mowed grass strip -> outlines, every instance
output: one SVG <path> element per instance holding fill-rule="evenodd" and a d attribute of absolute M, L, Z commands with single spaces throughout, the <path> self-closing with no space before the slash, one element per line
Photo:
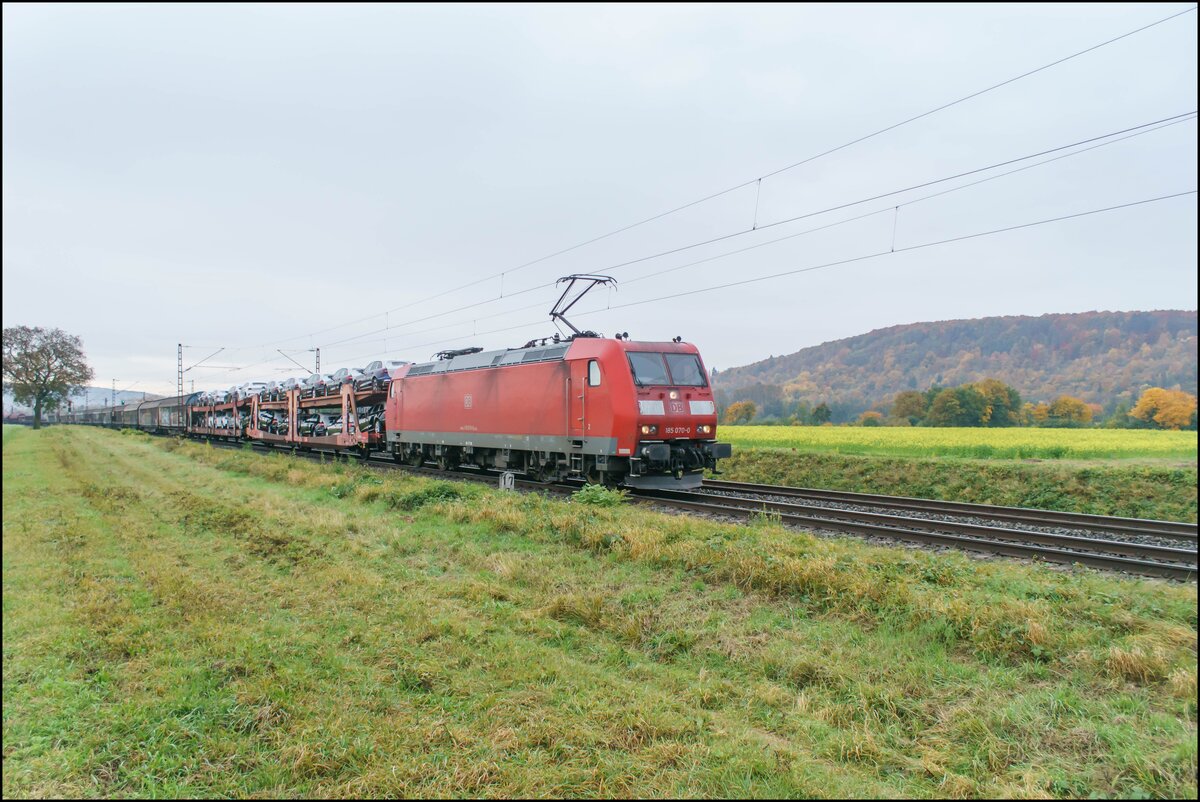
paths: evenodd
<path fill-rule="evenodd" d="M 604 509 L 463 485 L 73 427 L 4 437 L 4 792 L 6 796 L 380 796 L 979 796 L 1196 795 L 1196 588 L 818 539 L 770 525 L 732 526 L 623 508 Z"/>
<path fill-rule="evenodd" d="M 898 427 L 804 426 L 726 426 L 719 427 L 719 438 L 739 448 L 792 449 L 803 452 L 910 457 L 951 457 L 981 459 L 1153 459 L 1197 460 L 1197 432 L 1122 429 Z"/>

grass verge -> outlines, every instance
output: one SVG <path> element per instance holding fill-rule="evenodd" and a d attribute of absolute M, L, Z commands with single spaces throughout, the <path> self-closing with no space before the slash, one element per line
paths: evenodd
<path fill-rule="evenodd" d="M 458 484 L 71 427 L 6 436 L 4 447 L 4 794 L 8 796 L 818 796 L 822 797 L 1196 795 L 1196 588 L 819 539 L 770 525 L 734 526 L 625 508 L 570 503 Z"/>

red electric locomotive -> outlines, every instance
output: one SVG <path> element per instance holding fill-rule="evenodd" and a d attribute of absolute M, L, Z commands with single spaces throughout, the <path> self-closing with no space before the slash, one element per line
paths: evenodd
<path fill-rule="evenodd" d="M 436 361 L 406 366 L 392 377 L 385 414 L 386 446 L 397 460 L 420 464 L 432 459 L 445 469 L 464 464 L 519 472 L 545 481 L 582 476 L 590 481 L 644 487 L 696 488 L 701 484 L 704 469 L 716 469 L 718 459 L 730 456 L 730 445 L 716 442 L 716 403 L 697 349 L 677 338 L 670 343 L 629 342 L 627 334 L 611 340 L 577 329 L 564 316 L 592 287 L 616 283 L 608 276 L 575 275 L 559 280 L 567 286 L 549 314 L 575 333 L 565 340 L 531 342 L 522 348 L 485 352 L 478 348 L 442 352 Z"/>
<path fill-rule="evenodd" d="M 397 460 L 418 464 L 431 460 L 448 469 L 463 464 L 520 472 L 545 481 L 578 475 L 599 482 L 644 487 L 699 487 L 704 469 L 715 469 L 718 459 L 730 456 L 730 445 L 716 442 L 716 408 L 705 370 L 695 345 L 679 342 L 652 343 L 578 336 L 567 342 L 491 352 L 445 352 L 440 360 L 403 367 L 392 380 L 386 410 L 386 444 Z"/>

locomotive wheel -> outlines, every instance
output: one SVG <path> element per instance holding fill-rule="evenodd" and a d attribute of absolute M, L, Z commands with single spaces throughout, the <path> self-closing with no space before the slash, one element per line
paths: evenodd
<path fill-rule="evenodd" d="M 424 462 L 424 454 L 422 450 L 418 449 L 410 452 L 407 458 L 407 463 L 413 467 L 420 467 Z"/>
<path fill-rule="evenodd" d="M 447 454 L 445 452 L 437 458 L 437 465 L 440 470 L 447 471 L 451 470 L 453 466 L 453 463 Z"/>
<path fill-rule="evenodd" d="M 527 472 L 530 477 L 533 481 L 541 482 L 545 483 L 551 481 L 552 477 L 552 471 L 550 467 L 547 463 L 537 463 L 530 466 Z"/>

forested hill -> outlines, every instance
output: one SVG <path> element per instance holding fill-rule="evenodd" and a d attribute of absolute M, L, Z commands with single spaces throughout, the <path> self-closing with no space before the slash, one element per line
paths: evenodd
<path fill-rule="evenodd" d="M 952 386 L 993 376 L 1015 387 L 1026 401 L 1047 401 L 1065 393 L 1110 408 L 1121 402 L 1133 402 L 1146 385 L 1197 392 L 1197 312 L 1171 310 L 1142 312 L 1092 312 L 1031 317 L 1011 316 L 919 323 L 896 326 L 770 358 L 746 366 L 720 371 L 714 376 L 714 386 L 723 405 L 740 400 L 755 400 L 762 415 L 784 415 L 791 404 L 828 402 L 838 420 L 846 420 L 869 408 L 883 408 L 897 392 L 912 389 L 924 390 L 933 384 Z"/>

